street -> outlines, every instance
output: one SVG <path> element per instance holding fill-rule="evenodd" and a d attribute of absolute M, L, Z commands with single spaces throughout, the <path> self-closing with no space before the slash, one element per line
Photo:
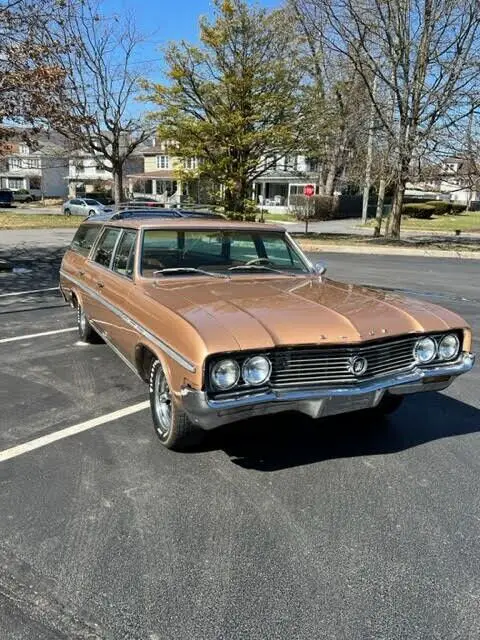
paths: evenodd
<path fill-rule="evenodd" d="M 3 638 L 39 640 L 101 638 L 140 640 L 247 638 L 260 640 L 477 639 L 480 589 L 479 523 L 480 377 L 478 366 L 444 392 L 411 396 L 396 414 L 376 425 L 357 413 L 315 422 L 297 415 L 270 416 L 213 432 L 198 451 L 181 455 L 162 448 L 155 435 L 147 408 L 32 450 L 19 448 L 13 457 L 0 463 L 0 622 Z M 0 275 L 0 426 L 0 459 L 4 451 L 147 400 L 147 389 L 107 346 L 81 344 L 75 331 L 75 315 L 55 289 L 64 236 L 46 236 L 37 242 L 12 251 L 0 242 L 0 256 L 14 260 L 17 272 Z M 473 260 L 331 254 L 309 256 L 326 262 L 330 278 L 400 290 L 455 310 L 472 325 L 478 352 L 480 329 L 480 262 Z"/>

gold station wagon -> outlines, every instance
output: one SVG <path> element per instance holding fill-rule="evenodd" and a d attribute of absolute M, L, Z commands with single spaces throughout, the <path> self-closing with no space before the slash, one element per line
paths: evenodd
<path fill-rule="evenodd" d="M 385 414 L 397 409 L 406 394 L 446 388 L 455 377 L 473 368 L 471 330 L 461 316 L 435 305 L 368 288 L 327 280 L 324 267 L 312 264 L 281 226 L 195 219 L 165 220 L 158 218 L 81 224 L 61 264 L 60 283 L 63 296 L 77 309 L 80 338 L 91 343 L 101 337 L 148 386 L 155 432 L 166 447 L 180 449 L 194 444 L 203 431 L 253 416 L 294 410 L 315 418 L 367 408 Z"/>

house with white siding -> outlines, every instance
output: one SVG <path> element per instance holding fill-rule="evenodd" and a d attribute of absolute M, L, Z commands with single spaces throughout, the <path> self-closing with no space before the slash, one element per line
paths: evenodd
<path fill-rule="evenodd" d="M 36 136 L 34 144 L 28 144 L 22 139 L 20 129 L 17 137 L 4 144 L 0 161 L 0 188 L 14 190 L 27 190 L 37 198 L 46 197 L 57 197 L 62 198 L 67 195 L 67 189 L 64 178 L 69 162 L 63 139 L 54 133 L 41 133 Z"/>

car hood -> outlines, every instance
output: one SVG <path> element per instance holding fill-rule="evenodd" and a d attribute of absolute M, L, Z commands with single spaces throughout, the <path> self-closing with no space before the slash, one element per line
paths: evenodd
<path fill-rule="evenodd" d="M 201 278 L 182 282 L 169 280 L 161 281 L 146 286 L 146 294 L 182 317 L 204 337 L 207 347 L 215 351 L 216 339 L 208 339 L 222 331 L 230 336 L 231 350 L 265 348 L 276 346 L 354 343 L 388 337 L 466 327 L 464 320 L 454 313 L 432 304 L 382 291 L 308 276 L 299 278 L 275 277 L 248 279 L 214 280 Z"/>

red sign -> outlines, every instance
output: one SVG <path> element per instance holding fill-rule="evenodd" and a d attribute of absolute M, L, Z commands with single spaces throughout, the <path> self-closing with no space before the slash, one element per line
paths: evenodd
<path fill-rule="evenodd" d="M 303 192 L 306 197 L 311 197 L 315 195 L 315 186 L 311 184 L 304 185 Z"/>

